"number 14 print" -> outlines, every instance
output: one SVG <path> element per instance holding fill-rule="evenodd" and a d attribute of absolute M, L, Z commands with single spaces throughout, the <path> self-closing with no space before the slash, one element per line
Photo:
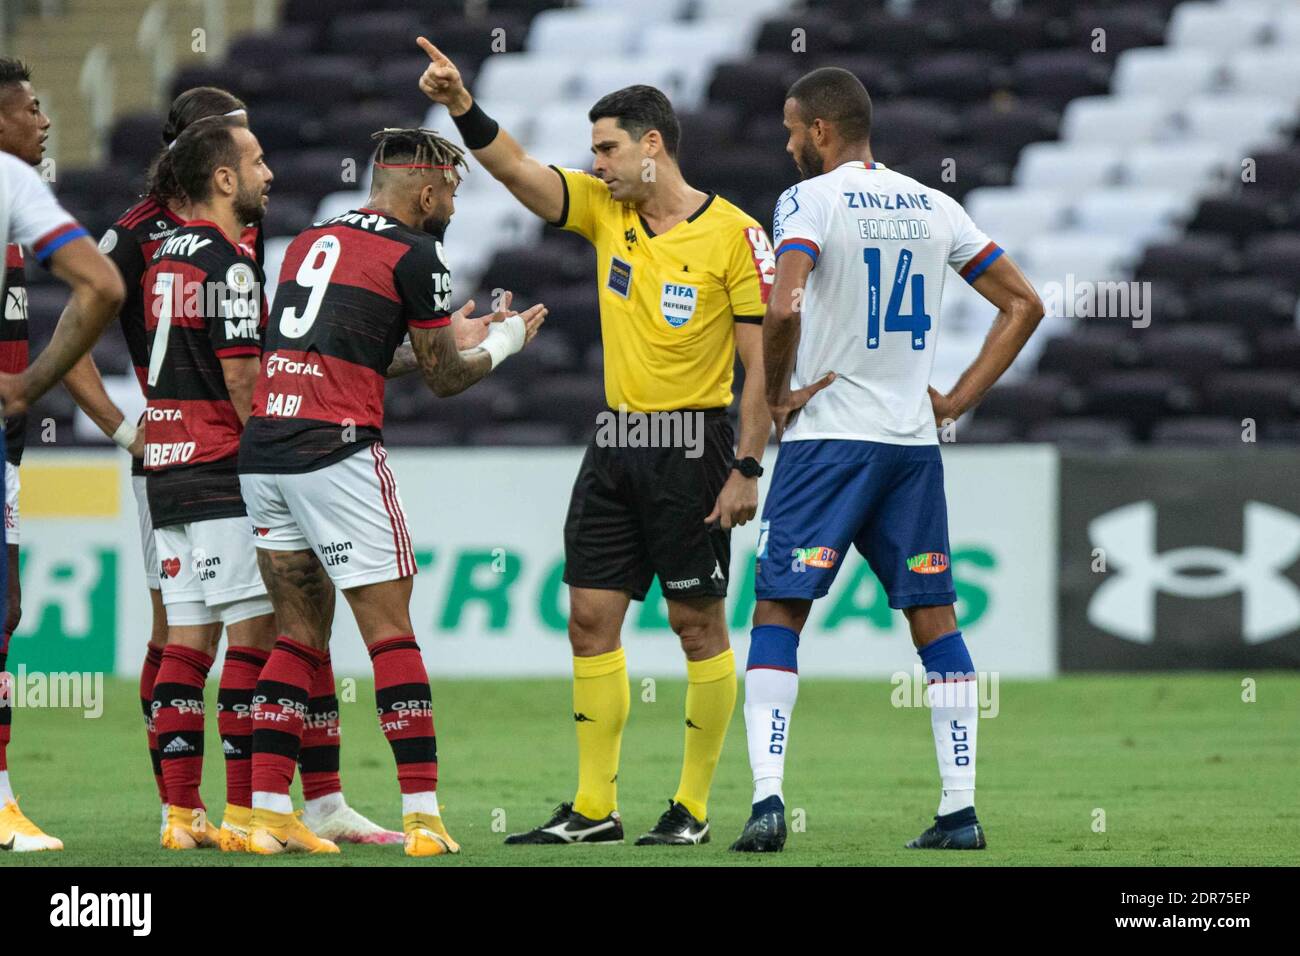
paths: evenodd
<path fill-rule="evenodd" d="M 884 331 L 889 332 L 911 332 L 913 350 L 923 350 L 925 346 L 925 334 L 931 327 L 931 317 L 925 311 L 924 276 L 920 274 L 911 277 L 911 311 L 907 314 L 900 313 L 904 291 L 907 285 L 913 254 L 910 249 L 901 249 L 885 315 Z M 869 274 L 869 297 L 867 339 L 867 349 L 877 349 L 880 343 L 880 312 L 881 250 L 877 247 L 864 249 L 864 258 Z"/>

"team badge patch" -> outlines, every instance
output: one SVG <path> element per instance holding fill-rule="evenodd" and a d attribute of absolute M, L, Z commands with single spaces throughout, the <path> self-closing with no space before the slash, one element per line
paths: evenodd
<path fill-rule="evenodd" d="M 116 230 L 110 228 L 100 240 L 98 244 L 98 248 L 100 252 L 106 254 L 112 251 L 117 246 L 118 236 Z"/>
<path fill-rule="evenodd" d="M 632 265 L 616 257 L 612 257 L 607 282 L 607 288 L 626 299 L 629 295 L 632 272 Z"/>
<path fill-rule="evenodd" d="M 243 296 L 249 295 L 253 291 L 256 284 L 255 272 L 248 264 L 241 262 L 236 262 L 229 267 L 225 276 L 226 286 L 236 294 Z"/>
<path fill-rule="evenodd" d="M 834 549 L 828 547 L 814 546 L 816 547 L 794 548 L 791 555 L 801 564 L 807 567 L 822 568 L 832 568 L 840 558 L 838 552 Z"/>
<path fill-rule="evenodd" d="M 914 573 L 923 574 L 938 574 L 948 569 L 949 563 L 948 555 L 940 552 L 926 552 L 908 557 L 907 562 L 908 570 Z"/>
<path fill-rule="evenodd" d="M 694 315 L 698 298 L 698 287 L 675 283 L 664 283 L 661 300 L 661 312 L 670 326 L 678 328 L 687 323 Z"/>

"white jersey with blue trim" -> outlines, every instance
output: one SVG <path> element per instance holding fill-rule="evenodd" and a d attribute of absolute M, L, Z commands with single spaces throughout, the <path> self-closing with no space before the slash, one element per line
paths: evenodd
<path fill-rule="evenodd" d="M 38 261 L 44 264 L 62 245 L 88 234 L 59 204 L 45 183 L 34 169 L 10 154 L 0 152 L 0 224 L 3 228 L 0 238 L 30 249 Z"/>
<path fill-rule="evenodd" d="M 879 164 L 853 161 L 787 189 L 777 204 L 773 230 L 777 257 L 797 249 L 815 260 L 799 305 L 801 331 L 791 389 L 805 387 L 833 371 L 837 380 L 812 398 L 785 433 L 782 440 L 845 439 L 909 445 L 937 444 L 938 438 L 928 391 L 937 338 L 943 286 L 949 267 L 972 283 L 1003 253 L 975 225 L 960 204 L 947 195 Z"/>

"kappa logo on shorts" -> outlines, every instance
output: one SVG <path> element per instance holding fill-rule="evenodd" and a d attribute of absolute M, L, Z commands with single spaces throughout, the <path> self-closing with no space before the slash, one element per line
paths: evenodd
<path fill-rule="evenodd" d="M 698 299 L 698 289 L 694 286 L 668 282 L 663 284 L 661 302 L 661 311 L 668 324 L 674 328 L 679 328 L 684 325 L 694 316 Z"/>
<path fill-rule="evenodd" d="M 924 552 L 912 556 L 907 559 L 907 566 L 909 571 L 920 574 L 938 574 L 948 569 L 949 563 L 948 555 L 940 552 Z"/>
<path fill-rule="evenodd" d="M 839 561 L 839 553 L 835 549 L 821 546 L 794 548 L 790 554 L 801 564 L 807 567 L 822 568 L 831 568 Z"/>
<path fill-rule="evenodd" d="M 174 578 L 178 576 L 181 570 L 181 562 L 179 557 L 172 557 L 161 560 L 160 573 L 163 578 Z"/>
<path fill-rule="evenodd" d="M 269 527 L 262 527 L 254 526 L 252 530 L 254 535 L 260 537 L 266 537 L 270 531 Z"/>

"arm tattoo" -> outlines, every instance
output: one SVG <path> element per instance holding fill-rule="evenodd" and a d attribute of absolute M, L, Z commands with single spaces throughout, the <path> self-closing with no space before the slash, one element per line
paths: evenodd
<path fill-rule="evenodd" d="M 386 374 L 386 378 L 394 378 L 406 375 L 419 370 L 419 365 L 413 347 L 409 342 L 405 342 L 398 347 Z"/>
<path fill-rule="evenodd" d="M 426 384 L 438 397 L 447 397 L 460 393 L 484 377 L 491 369 L 491 358 L 485 350 L 479 347 L 463 351 L 457 351 L 454 332 L 449 325 L 433 330 L 414 330 L 411 335 L 411 344 Z"/>
<path fill-rule="evenodd" d="M 323 649 L 327 646 L 334 610 L 334 586 L 313 551 L 272 551 L 258 548 L 257 554 L 258 565 L 274 608 L 278 632 L 295 638 L 311 636 L 313 646 Z"/>

